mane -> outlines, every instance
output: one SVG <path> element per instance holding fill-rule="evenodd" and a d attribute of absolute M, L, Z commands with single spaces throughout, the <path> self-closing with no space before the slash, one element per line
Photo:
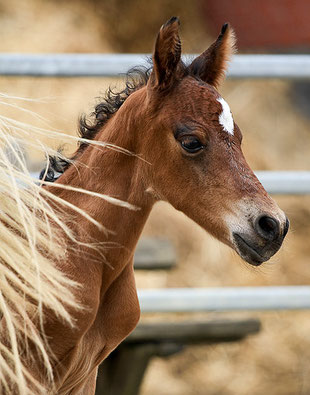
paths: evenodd
<path fill-rule="evenodd" d="M 104 226 L 84 211 L 62 199 L 34 180 L 28 170 L 27 148 L 35 145 L 41 152 L 55 152 L 41 143 L 42 129 L 5 116 L 0 112 L 0 187 L 1 191 L 0 208 L 0 318 L 1 322 L 0 341 L 0 394 L 32 395 L 37 394 L 56 394 L 55 386 L 57 381 L 54 370 L 59 362 L 54 350 L 49 346 L 49 339 L 45 333 L 45 326 L 51 317 L 69 328 L 75 328 L 76 322 L 72 312 L 84 309 L 74 294 L 82 286 L 70 277 L 70 273 L 63 272 L 58 264 L 67 259 L 67 252 L 75 250 L 80 246 L 89 247 L 90 255 L 94 250 L 103 258 L 104 243 L 88 243 L 79 239 L 68 224 L 70 217 L 69 210 L 76 212 L 101 230 L 105 230 Z M 31 99 L 8 95 L 0 92 L 0 105 L 11 105 L 11 101 L 30 101 Z M 95 194 L 104 200 L 130 208 L 129 204 L 102 194 Z M 63 135 L 51 130 L 45 130 L 59 139 Z M 29 111 L 16 104 L 14 108 L 22 112 Z M 91 191 L 79 189 L 80 193 L 92 195 Z M 35 140 L 34 144 L 28 138 L 30 131 Z M 53 166 L 61 166 L 61 162 L 51 162 Z M 62 185 L 58 187 L 73 190 L 68 186 Z M 37 113 L 31 112 L 35 118 Z"/>
<path fill-rule="evenodd" d="M 71 158 L 65 158 L 60 152 L 58 156 L 49 156 L 46 168 L 41 171 L 39 178 L 51 182 L 57 180 L 81 154 L 89 144 L 89 140 L 93 140 L 98 132 L 102 129 L 123 104 L 130 95 L 134 92 L 146 85 L 149 79 L 152 67 L 141 67 L 143 66 L 130 69 L 125 76 L 125 86 L 121 91 L 116 91 L 112 88 L 110 86 L 106 92 L 105 97 L 101 99 L 100 103 L 96 105 L 94 110 L 88 117 L 84 114 L 80 117 L 78 127 L 79 142 L 77 150 Z"/>

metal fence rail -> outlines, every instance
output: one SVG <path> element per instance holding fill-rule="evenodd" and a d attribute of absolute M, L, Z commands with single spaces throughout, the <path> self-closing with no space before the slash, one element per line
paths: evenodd
<path fill-rule="evenodd" d="M 199 312 L 222 311 L 254 311 L 277 310 L 301 310 L 310 308 L 310 286 L 269 286 L 265 287 L 247 287 L 203 288 L 181 288 L 140 290 L 138 293 L 142 312 L 146 313 L 159 312 Z"/>
<path fill-rule="evenodd" d="M 116 76 L 120 74 L 125 73 L 131 68 L 138 65 L 148 65 L 147 60 L 151 54 L 30 54 L 2 53 L 0 56 L 0 75 L 23 76 L 49 76 L 58 77 L 62 76 L 66 77 L 95 76 Z M 288 78 L 292 79 L 305 78 L 310 78 L 310 55 L 235 55 L 230 65 L 228 73 L 228 77 L 233 78 Z M 185 63 L 190 62 L 197 54 L 183 56 Z"/>
<path fill-rule="evenodd" d="M 272 194 L 285 195 L 289 194 L 294 195 L 303 195 L 310 194 L 310 171 L 256 171 L 255 173 L 262 184 L 268 193 Z M 31 175 L 34 179 L 38 179 L 40 173 L 31 173 Z M 44 166 L 42 164 L 42 169 Z"/>
<path fill-rule="evenodd" d="M 302 195 L 310 194 L 310 171 L 256 171 L 255 173 L 265 188 L 270 194 L 287 195 L 287 194 Z"/>

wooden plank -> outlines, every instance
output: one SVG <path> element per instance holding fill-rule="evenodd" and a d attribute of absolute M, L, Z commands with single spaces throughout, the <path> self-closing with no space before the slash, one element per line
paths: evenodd
<path fill-rule="evenodd" d="M 134 258 L 134 265 L 135 269 L 142 270 L 165 270 L 173 268 L 176 264 L 176 254 L 174 248 L 168 240 L 161 238 L 142 238 L 138 243 Z"/>
<path fill-rule="evenodd" d="M 238 340 L 248 335 L 256 333 L 260 330 L 261 326 L 260 321 L 256 319 L 242 319 L 238 320 L 226 319 L 216 319 L 218 320 L 202 321 L 163 322 L 153 323 L 140 323 L 132 333 L 125 341 L 126 343 L 171 342 L 184 344 L 207 343 Z"/>
<path fill-rule="evenodd" d="M 138 395 L 144 375 L 148 365 L 152 358 L 156 356 L 165 357 L 175 354 L 183 350 L 185 345 L 192 344 L 210 344 L 228 341 L 236 341 L 241 339 L 250 334 L 257 333 L 260 329 L 260 322 L 256 319 L 230 320 L 219 320 L 201 321 L 187 321 L 179 322 L 141 323 L 135 330 L 103 363 L 99 368 L 96 391 L 96 395 Z"/>

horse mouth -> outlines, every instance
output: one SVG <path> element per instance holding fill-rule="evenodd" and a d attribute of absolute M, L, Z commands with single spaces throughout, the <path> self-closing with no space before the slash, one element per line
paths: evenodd
<path fill-rule="evenodd" d="M 242 237 L 241 238 L 240 234 L 235 233 L 233 234 L 236 247 L 237 247 L 237 251 L 241 257 L 243 259 L 250 264 L 254 266 L 258 266 L 269 259 L 271 257 L 263 257 L 257 250 L 257 249 Z"/>

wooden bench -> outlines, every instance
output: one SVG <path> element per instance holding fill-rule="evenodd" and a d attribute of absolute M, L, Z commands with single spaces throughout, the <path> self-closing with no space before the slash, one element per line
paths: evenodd
<path fill-rule="evenodd" d="M 143 238 L 139 240 L 136 250 L 134 258 L 134 268 L 137 270 L 169 270 L 176 266 L 176 256 L 175 251 L 171 244 L 168 240 L 161 238 Z"/>
<path fill-rule="evenodd" d="M 211 344 L 223 342 L 239 341 L 249 335 L 257 333 L 260 329 L 260 321 L 256 319 L 245 319 L 241 320 L 231 319 L 195 321 L 140 323 L 130 336 L 104 361 L 99 368 L 96 391 L 96 395 L 138 395 L 145 372 L 150 361 L 154 357 L 167 357 L 183 350 L 185 346 L 196 344 Z M 136 253 L 134 265 L 136 270 L 162 270 L 172 269 L 176 264 L 176 258 L 174 249 L 168 241 L 163 239 L 143 239 L 139 242 Z"/>

